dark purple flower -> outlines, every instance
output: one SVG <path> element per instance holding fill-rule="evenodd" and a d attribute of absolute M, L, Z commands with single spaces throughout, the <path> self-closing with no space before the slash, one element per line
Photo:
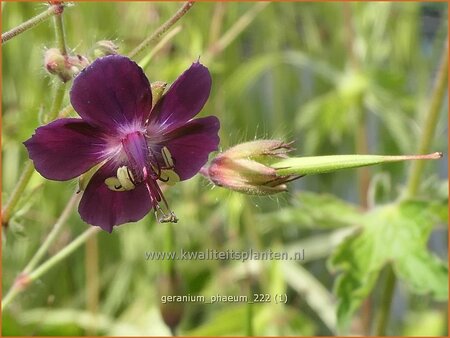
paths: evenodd
<path fill-rule="evenodd" d="M 71 104 L 82 118 L 63 118 L 38 128 L 33 136 L 24 143 L 38 172 L 48 179 L 64 181 L 77 177 L 100 163 L 99 168 L 88 183 L 78 209 L 83 220 L 111 232 L 114 226 L 141 219 L 153 208 L 160 222 L 177 222 L 176 217 L 169 208 L 157 181 L 163 181 L 169 184 L 188 179 L 195 175 L 207 161 L 210 152 L 217 150 L 219 139 L 219 120 L 214 116 L 192 119 L 202 109 L 210 94 L 211 78 L 208 69 L 197 61 L 179 77 L 152 110 L 152 96 L 150 84 L 143 71 L 137 64 L 124 56 L 113 55 L 98 59 L 77 76 L 70 93 Z"/>

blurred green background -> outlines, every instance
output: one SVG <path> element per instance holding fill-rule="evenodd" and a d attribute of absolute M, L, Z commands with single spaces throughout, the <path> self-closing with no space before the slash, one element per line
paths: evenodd
<path fill-rule="evenodd" d="M 416 153 L 434 80 L 447 32 L 447 3 L 229 3 L 199 2 L 176 24 L 182 29 L 160 49 L 147 48 L 136 60 L 149 58 L 144 70 L 151 81 L 162 80 L 170 83 L 198 57 L 210 69 L 213 79 L 211 96 L 200 116 L 217 115 L 221 121 L 221 149 L 255 138 L 279 138 L 295 142 L 297 156 L 361 153 L 398 155 Z M 338 298 L 332 289 L 337 273 L 326 263 L 339 243 L 358 226 L 360 210 L 392 201 L 399 196 L 407 179 L 411 163 L 401 163 L 308 177 L 291 184 L 289 192 L 269 197 L 251 197 L 214 187 L 199 175 L 168 190 L 165 196 L 181 221 L 172 228 L 176 248 L 188 251 L 217 250 L 305 250 L 305 261 L 176 261 L 175 268 L 179 277 L 176 294 L 215 295 L 288 294 L 288 304 L 186 303 L 175 332 L 181 335 L 330 335 L 338 333 L 335 315 Z M 140 222 L 115 228 L 112 234 L 101 233 L 19 295 L 3 314 L 3 335 L 164 335 L 171 334 L 161 315 L 159 291 L 167 284 L 167 261 L 146 261 L 144 252 L 166 250 L 170 226 L 156 223 L 151 213 Z M 44 71 L 43 55 L 46 48 L 56 47 L 51 19 L 16 37 L 2 46 L 2 199 L 4 204 L 16 183 L 28 156 L 22 142 L 30 137 L 52 102 L 55 78 Z M 176 11 L 181 3 L 72 3 L 63 11 L 67 43 L 73 53 L 87 55 L 96 41 L 108 39 L 118 44 L 120 53 L 127 54 Z M 48 182 L 35 173 L 7 229 L 3 229 L 2 264 L 2 286 L 4 294 L 41 244 L 76 187 L 76 182 Z M 447 335 L 447 303 L 412 290 L 400 280 L 396 285 L 388 332 L 397 335 Z M 418 198 L 447 205 L 447 101 L 445 97 L 431 151 L 444 151 L 445 159 L 427 164 Z M 364 334 L 373 332 L 383 284 L 377 283 L 363 307 L 354 314 L 347 333 Z M 46 9 L 47 4 L 2 2 L 2 28 L 4 32 Z M 74 211 L 47 255 L 53 255 L 88 227 Z M 435 255 L 446 262 L 448 249 L 446 217 L 435 224 L 426 244 Z M 180 304 L 166 310 L 172 317 L 180 310 Z M 387 271 L 379 269 L 381 283 Z"/>

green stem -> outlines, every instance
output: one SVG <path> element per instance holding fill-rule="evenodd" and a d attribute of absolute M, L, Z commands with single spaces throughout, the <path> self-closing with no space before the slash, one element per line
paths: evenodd
<path fill-rule="evenodd" d="M 217 41 L 210 46 L 207 51 L 203 58 L 206 64 L 211 58 L 213 58 L 220 53 L 239 36 L 251 22 L 255 19 L 259 12 L 269 5 L 269 2 L 262 2 L 255 5 L 238 19 L 230 29 Z"/>
<path fill-rule="evenodd" d="M 168 31 L 175 23 L 189 11 L 194 4 L 194 2 L 189 1 L 184 3 L 182 7 L 167 21 L 156 30 L 152 35 L 148 37 L 140 44 L 136 48 L 130 52 L 128 56 L 131 58 L 133 58 L 141 52 L 151 44 L 154 43 L 160 39 L 164 33 Z"/>
<path fill-rule="evenodd" d="M 60 12 L 60 5 L 52 5 L 45 11 L 30 19 L 16 27 L 6 32 L 1 35 L 1 42 L 4 43 L 16 36 L 32 28 L 47 19 L 56 14 Z"/>
<path fill-rule="evenodd" d="M 97 227 L 91 227 L 84 232 L 69 244 L 60 251 L 34 270 L 28 274 L 21 275 L 16 281 L 5 297 L 2 301 L 2 309 L 4 310 L 17 295 L 27 287 L 31 283 L 39 278 L 43 275 L 53 267 L 59 263 L 71 254 L 80 246 L 86 242 L 90 237 L 94 235 L 101 230 Z"/>
<path fill-rule="evenodd" d="M 63 211 L 50 232 L 43 243 L 24 269 L 23 272 L 25 274 L 29 274 L 41 260 L 45 255 L 47 253 L 48 249 L 53 242 L 56 238 L 63 226 L 65 224 L 80 196 L 78 194 L 74 193 Z"/>
<path fill-rule="evenodd" d="M 34 166 L 31 160 L 28 160 L 18 181 L 11 194 L 11 195 L 2 211 L 2 225 L 7 226 L 10 220 L 13 211 L 19 201 L 29 182 L 34 172 Z M 48 117 L 50 121 L 58 117 L 58 115 L 61 109 L 64 98 L 66 87 L 65 83 L 58 81 L 55 86 L 55 92 L 54 96 Z M 61 40 L 58 43 L 60 48 L 65 48 L 64 35 L 64 30 L 62 24 L 61 14 L 55 15 L 55 29 L 57 40 Z"/>
<path fill-rule="evenodd" d="M 63 248 L 63 249 L 41 265 L 29 274 L 30 281 L 34 281 L 39 278 L 49 270 L 67 257 L 72 253 L 80 246 L 86 242 L 86 240 L 100 231 L 100 228 L 96 227 L 90 227 L 67 246 Z"/>
<path fill-rule="evenodd" d="M 254 318 L 253 311 L 253 304 L 249 302 L 247 302 L 247 311 L 246 332 L 246 336 L 250 337 L 254 336 L 253 323 L 253 316 Z M 249 287 L 249 298 L 252 299 L 253 299 L 253 295 L 251 291 L 251 287 Z"/>
<path fill-rule="evenodd" d="M 12 215 L 12 213 L 30 180 L 34 172 L 34 166 L 32 161 L 28 160 L 23 171 L 8 200 L 6 204 L 2 210 L 2 226 L 7 227 Z"/>
<path fill-rule="evenodd" d="M 147 67 L 153 57 L 169 42 L 180 32 L 181 32 L 182 27 L 180 26 L 175 27 L 175 28 L 162 38 L 160 42 L 156 44 L 154 48 L 139 62 L 139 66 L 144 69 Z"/>
<path fill-rule="evenodd" d="M 65 83 L 61 81 L 57 81 L 55 87 L 55 94 L 49 114 L 47 115 L 48 117 L 49 122 L 57 118 L 59 113 L 61 109 L 64 98 L 66 88 L 66 84 Z"/>
<path fill-rule="evenodd" d="M 377 336 L 386 336 L 386 330 L 388 325 L 390 313 L 390 307 L 392 302 L 392 298 L 394 294 L 395 287 L 396 281 L 396 277 L 391 265 L 389 267 L 388 265 L 385 280 L 385 284 L 382 297 L 380 308 L 379 316 L 377 324 L 376 333 Z"/>
<path fill-rule="evenodd" d="M 67 50 L 65 38 L 64 27 L 63 23 L 62 12 L 54 16 L 54 21 L 56 40 L 59 49 L 63 55 L 67 55 Z"/>
<path fill-rule="evenodd" d="M 445 88 L 447 87 L 448 57 L 448 49 L 447 36 L 442 54 L 439 68 L 433 88 L 429 108 L 426 114 L 425 127 L 419 143 L 419 153 L 426 153 L 430 148 L 433 140 L 441 106 L 445 93 Z M 389 320 L 392 300 L 394 293 L 394 289 L 396 281 L 396 277 L 391 267 L 390 267 L 387 275 L 383 292 L 383 300 L 380 311 L 376 334 L 379 336 L 385 335 Z M 415 162 L 412 167 L 407 183 L 406 193 L 404 194 L 404 198 L 409 198 L 413 197 L 417 194 L 420 184 L 424 169 L 425 163 Z"/>
<path fill-rule="evenodd" d="M 444 47 L 438 72 L 435 81 L 428 111 L 426 113 L 425 125 L 419 146 L 419 153 L 424 153 L 428 152 L 433 141 L 441 107 L 446 91 L 447 86 L 448 68 L 448 44 L 446 42 Z M 406 197 L 411 197 L 415 195 L 419 188 L 425 165 L 425 162 L 416 162 L 411 168 L 406 193 Z"/>
<path fill-rule="evenodd" d="M 172 223 L 168 223 L 166 228 L 165 241 L 165 245 L 164 250 L 169 253 L 173 251 L 174 249 L 174 244 L 175 236 L 174 232 L 173 225 Z M 175 271 L 174 265 L 174 260 L 165 260 L 164 269 L 168 276 L 169 275 Z"/>

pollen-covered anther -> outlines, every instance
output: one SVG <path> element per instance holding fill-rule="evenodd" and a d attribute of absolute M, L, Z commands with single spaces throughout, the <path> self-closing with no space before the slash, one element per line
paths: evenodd
<path fill-rule="evenodd" d="M 165 167 L 160 169 L 159 179 L 165 183 L 169 185 L 175 185 L 178 181 L 179 183 L 180 179 L 179 175 L 175 172 L 174 168 L 175 168 L 174 160 L 168 148 L 164 146 L 161 150 L 161 154 L 164 161 Z"/>
<path fill-rule="evenodd" d="M 126 166 L 122 166 L 117 169 L 117 176 L 108 178 L 104 181 L 110 190 L 115 191 L 129 191 L 135 189 L 135 183 L 133 175 L 131 171 Z"/>

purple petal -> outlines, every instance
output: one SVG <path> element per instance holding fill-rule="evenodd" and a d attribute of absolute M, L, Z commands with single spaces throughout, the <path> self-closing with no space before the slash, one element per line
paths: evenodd
<path fill-rule="evenodd" d="M 113 55 L 97 59 L 96 61 L 75 78 L 70 94 L 71 102 L 74 108 L 81 117 L 89 123 L 105 129 L 118 129 L 116 128 L 132 125 L 143 125 L 150 112 L 152 104 L 152 96 L 149 82 L 141 68 L 134 62 L 126 57 L 117 55 Z"/>
<path fill-rule="evenodd" d="M 105 231 L 111 232 L 114 226 L 129 222 L 134 222 L 140 220 L 150 211 L 151 207 L 150 198 L 145 184 L 138 184 L 134 190 L 124 191 L 111 191 L 104 182 L 106 178 L 116 176 L 118 166 L 108 161 L 104 166 L 102 166 L 92 178 L 83 194 L 78 210 L 82 219 L 87 223 L 92 225 L 101 227 Z"/>
<path fill-rule="evenodd" d="M 218 149 L 219 139 L 218 132 L 220 125 L 218 118 L 214 116 L 202 118 L 193 120 L 181 127 L 170 132 L 163 136 L 165 140 L 162 145 L 166 146 L 169 150 L 174 161 L 175 171 L 179 176 L 182 181 L 193 177 L 207 161 L 209 153 Z"/>
<path fill-rule="evenodd" d="M 199 113 L 205 104 L 209 96 L 212 82 L 210 74 L 207 68 L 198 62 L 196 62 L 188 69 L 184 73 L 180 75 L 160 101 L 156 105 L 149 118 L 149 123 L 162 126 L 166 128 L 169 127 L 174 128 L 179 127 Z"/>
<path fill-rule="evenodd" d="M 30 160 L 33 160 L 36 170 L 43 176 L 48 179 L 57 180 L 67 180 L 78 176 L 85 172 L 106 158 L 107 154 L 106 149 L 107 145 L 103 137 L 103 133 L 97 128 L 92 126 L 80 119 L 68 118 L 64 118 L 52 122 L 44 126 L 37 128 L 34 135 L 24 143 L 29 153 Z"/>

